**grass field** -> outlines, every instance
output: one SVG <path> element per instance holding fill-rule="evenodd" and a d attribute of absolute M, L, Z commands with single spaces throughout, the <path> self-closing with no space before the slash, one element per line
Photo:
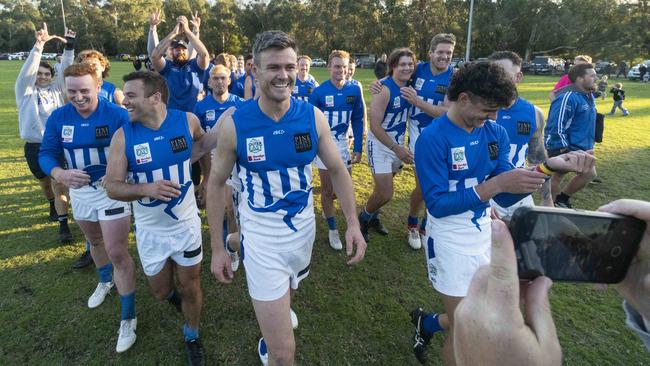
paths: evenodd
<path fill-rule="evenodd" d="M 13 87 L 21 62 L 0 60 L 0 247 L 0 364 L 69 365 L 180 365 L 186 363 L 181 332 L 182 317 L 171 306 L 154 300 L 139 264 L 136 273 L 137 285 L 138 341 L 127 353 L 117 355 L 114 350 L 119 322 L 119 299 L 115 292 L 98 309 L 88 309 L 85 302 L 96 286 L 97 277 L 93 269 L 73 270 L 71 264 L 83 250 L 83 238 L 79 229 L 73 224 L 74 245 L 60 245 L 57 240 L 57 225 L 46 221 L 47 205 L 23 158 L 22 143 L 19 137 Z M 430 310 L 442 310 L 442 305 L 426 278 L 423 252 L 410 250 L 406 241 L 405 223 L 408 210 L 408 196 L 414 184 L 412 167 L 408 167 L 396 179 L 394 200 L 385 207 L 383 217 L 391 233 L 388 237 L 372 236 L 365 260 L 356 267 L 345 266 L 345 255 L 328 247 L 325 222 L 319 219 L 310 277 L 302 284 L 293 306 L 300 318 L 300 327 L 296 332 L 298 365 L 418 365 L 412 353 L 412 331 L 407 312 L 418 305 Z M 551 300 L 566 365 L 649 365 L 650 356 L 635 335 L 625 327 L 621 300 L 614 290 L 599 291 L 588 285 L 554 284 Z M 632 112 L 630 117 L 607 117 L 605 142 L 597 146 L 598 170 L 605 184 L 590 186 L 575 197 L 574 206 L 590 210 L 619 197 L 650 200 L 650 86 L 624 81 L 627 93 L 626 107 Z M 210 246 L 204 219 L 205 257 L 202 272 L 204 299 L 201 333 L 208 365 L 259 365 L 256 349 L 259 332 L 247 291 L 242 268 L 231 285 L 216 283 L 209 270 Z M 556 77 L 527 77 L 519 89 L 522 95 L 546 111 L 548 107 L 548 93 Z M 364 163 L 353 168 L 357 203 L 364 204 L 373 188 L 368 166 Z M 120 76 L 132 70 L 131 64 L 115 62 L 110 80 L 121 86 Z M 439 352 L 443 337 L 437 335 L 430 346 L 430 364 L 441 364 Z M 370 70 L 357 70 L 357 78 L 366 85 L 373 78 Z M 319 81 L 327 79 L 326 69 L 313 69 L 313 73 Z M 597 102 L 601 111 L 609 111 L 611 99 Z M 135 244 L 131 236 L 130 252 L 137 259 Z"/>

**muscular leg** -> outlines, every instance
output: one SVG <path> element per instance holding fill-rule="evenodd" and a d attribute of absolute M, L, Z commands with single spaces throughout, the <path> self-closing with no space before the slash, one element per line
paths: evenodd
<path fill-rule="evenodd" d="M 161 271 L 156 274 L 152 276 L 147 276 L 148 281 L 153 295 L 155 299 L 159 301 L 163 301 L 167 299 L 167 297 L 174 288 L 173 277 L 173 266 L 172 261 L 168 259 Z"/>
<path fill-rule="evenodd" d="M 374 184 L 373 191 L 367 202 L 366 207 L 366 211 L 369 213 L 374 213 L 391 200 L 393 195 L 393 173 L 387 173 L 385 174 L 377 174 L 373 175 Z"/>
<path fill-rule="evenodd" d="M 264 301 L 252 300 L 253 305 L 262 334 L 267 345 L 270 366 L 289 365 L 293 365 L 295 350 L 295 340 L 289 315 L 290 311 L 290 291 L 288 291 L 280 298 L 273 301 Z"/>
<path fill-rule="evenodd" d="M 102 234 L 100 223 L 82 220 L 77 220 L 76 222 L 81 229 L 85 236 L 87 241 L 91 243 L 90 249 L 92 257 L 96 267 L 100 268 L 109 263 L 109 258 L 107 254 Z"/>
<path fill-rule="evenodd" d="M 453 329 L 454 315 L 453 315 L 458 304 L 462 299 L 462 297 L 453 297 L 441 294 L 440 293 L 447 317 L 446 324 L 444 324 L 441 318 L 440 322 L 443 327 L 447 332 L 445 340 L 442 351 L 443 358 L 445 365 L 452 366 L 456 364 L 455 359 L 453 345 Z"/>
<path fill-rule="evenodd" d="M 186 322 L 189 327 L 196 330 L 199 328 L 199 324 L 203 300 L 200 282 L 200 263 L 189 267 L 180 266 L 174 263 L 174 266 L 180 286 L 182 301 L 182 308 L 184 317 Z"/>
<path fill-rule="evenodd" d="M 63 215 L 67 214 L 68 210 L 69 203 L 68 192 L 68 188 L 64 185 L 54 180 L 53 179 L 51 185 L 54 197 L 55 203 L 55 207 L 58 215 Z"/>
<path fill-rule="evenodd" d="M 135 268 L 134 263 L 128 251 L 128 236 L 130 229 L 130 217 L 126 216 L 115 220 L 104 220 L 100 221 L 102 231 L 107 254 L 114 267 L 114 281 L 120 295 L 132 294 L 135 290 L 135 285 L 134 274 Z"/>
<path fill-rule="evenodd" d="M 423 199 L 421 189 L 419 182 L 417 178 L 417 174 L 416 172 L 415 181 L 415 187 L 411 193 L 410 198 L 409 216 L 416 217 L 419 215 L 422 210 L 423 206 Z"/>
<path fill-rule="evenodd" d="M 49 201 L 55 198 L 54 194 L 52 190 L 52 182 L 51 177 L 47 176 L 39 180 L 39 184 L 41 188 L 46 199 Z"/>

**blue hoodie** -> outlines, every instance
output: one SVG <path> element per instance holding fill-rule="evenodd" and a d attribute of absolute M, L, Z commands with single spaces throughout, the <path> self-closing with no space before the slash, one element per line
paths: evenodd
<path fill-rule="evenodd" d="M 545 140 L 545 146 L 547 150 L 556 150 L 564 148 L 571 150 L 590 150 L 594 147 L 596 111 L 595 102 L 591 93 L 584 93 L 573 86 L 569 86 L 561 89 L 560 93 L 552 102 L 550 108 L 546 126 L 544 130 Z"/>

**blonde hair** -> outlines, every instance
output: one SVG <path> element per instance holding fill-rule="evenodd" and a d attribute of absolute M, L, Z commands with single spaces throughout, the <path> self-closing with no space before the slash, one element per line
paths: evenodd
<path fill-rule="evenodd" d="M 348 52 L 341 50 L 333 50 L 328 57 L 328 65 L 329 65 L 332 59 L 337 57 L 343 59 L 350 59 L 350 55 Z"/>
<path fill-rule="evenodd" d="M 574 62 L 575 60 L 582 61 L 588 63 L 592 63 L 592 59 L 590 56 L 586 55 L 579 55 L 574 57 Z"/>
<path fill-rule="evenodd" d="M 109 60 L 100 52 L 93 49 L 81 51 L 77 57 L 77 62 L 82 63 L 87 60 L 92 59 L 98 60 L 101 65 L 104 69 L 102 73 L 102 78 L 105 78 L 109 76 L 109 72 L 111 67 Z"/>
<path fill-rule="evenodd" d="M 297 60 L 298 62 L 302 59 L 308 60 L 307 61 L 310 65 L 312 61 L 312 60 L 310 56 L 306 55 L 303 55 L 299 56 Z"/>
<path fill-rule="evenodd" d="M 217 73 L 221 72 L 225 74 L 230 78 L 231 70 L 227 69 L 226 66 L 225 66 L 221 64 L 216 64 L 218 65 L 213 66 L 210 71 L 210 77 L 216 74 Z"/>
<path fill-rule="evenodd" d="M 613 85 L 615 86 L 613 87 L 619 88 L 617 89 L 621 89 L 623 88 L 623 84 L 621 83 L 617 83 Z"/>

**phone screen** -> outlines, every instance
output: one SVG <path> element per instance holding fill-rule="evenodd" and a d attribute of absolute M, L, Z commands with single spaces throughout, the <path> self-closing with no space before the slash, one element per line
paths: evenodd
<path fill-rule="evenodd" d="M 638 249 L 638 244 L 644 229 L 639 226 L 639 220 L 622 217 L 600 217 L 593 215 L 530 211 L 523 218 L 524 222 L 519 228 L 519 236 L 516 241 L 520 278 L 534 278 L 540 275 L 544 275 L 556 280 L 605 283 L 617 283 L 623 279 L 631 261 Z"/>

